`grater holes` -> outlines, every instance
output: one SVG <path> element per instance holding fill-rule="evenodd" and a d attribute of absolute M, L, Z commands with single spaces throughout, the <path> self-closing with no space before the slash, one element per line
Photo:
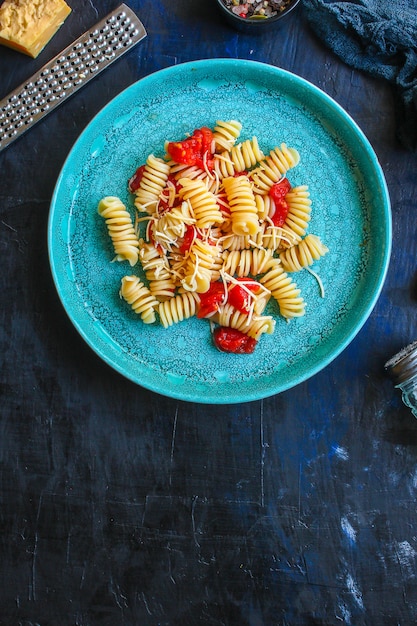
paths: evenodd
<path fill-rule="evenodd" d="M 143 35 L 134 20 L 129 17 L 129 13 L 124 11 L 116 15 L 110 16 L 81 37 L 45 67 L 37 73 L 25 84 L 0 103 L 0 151 L 31 124 L 35 123 L 64 99 L 85 83 L 95 74 L 102 70 L 116 57 L 122 54 L 134 41 L 137 35 Z"/>
<path fill-rule="evenodd" d="M 11 120 L 10 118 L 10 114 L 5 116 L 4 115 L 0 116 L 0 127 L 4 136 L 9 139 L 12 139 L 24 126 L 28 126 L 33 123 L 36 117 L 37 116 L 48 111 L 49 107 L 48 103 L 45 103 L 44 106 L 38 107 L 27 106 L 26 108 L 21 110 L 19 119 L 14 116 Z"/>

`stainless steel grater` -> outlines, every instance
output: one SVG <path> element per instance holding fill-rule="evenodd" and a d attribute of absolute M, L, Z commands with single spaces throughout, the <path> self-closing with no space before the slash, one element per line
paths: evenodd
<path fill-rule="evenodd" d="M 125 3 L 120 6 L 62 51 L 29 79 L 0 101 L 0 151 L 6 147 L 107 67 L 145 37 L 147 33 L 142 23 L 133 11 Z"/>

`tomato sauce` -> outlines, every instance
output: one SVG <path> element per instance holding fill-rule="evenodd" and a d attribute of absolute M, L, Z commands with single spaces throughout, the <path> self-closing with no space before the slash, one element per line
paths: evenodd
<path fill-rule="evenodd" d="M 133 193 L 139 189 L 141 181 L 142 180 L 146 165 L 141 165 L 141 166 L 137 168 L 137 169 L 133 175 L 128 181 L 128 187 L 129 191 Z"/>
<path fill-rule="evenodd" d="M 283 226 L 287 217 L 289 208 L 285 198 L 286 194 L 291 190 L 291 186 L 287 178 L 283 178 L 278 182 L 273 185 L 269 191 L 269 195 L 273 200 L 275 208 L 274 214 L 270 216 L 274 226 L 281 227 Z"/>
<path fill-rule="evenodd" d="M 216 281 L 218 282 L 212 282 L 208 291 L 204 293 L 200 294 L 200 302 L 197 317 L 200 318 L 204 318 L 209 317 L 218 310 L 219 306 L 223 303 L 226 297 L 224 282 Z"/>
<path fill-rule="evenodd" d="M 219 326 L 213 332 L 213 339 L 216 346 L 220 351 L 238 354 L 248 354 L 253 353 L 258 342 L 241 331 L 228 327 Z"/>
<path fill-rule="evenodd" d="M 196 166 L 202 169 L 212 170 L 214 166 L 213 155 L 211 149 L 213 138 L 212 130 L 206 127 L 202 127 L 193 131 L 193 135 L 181 141 L 168 143 L 167 152 L 174 161 L 178 163 L 190 166 Z"/>

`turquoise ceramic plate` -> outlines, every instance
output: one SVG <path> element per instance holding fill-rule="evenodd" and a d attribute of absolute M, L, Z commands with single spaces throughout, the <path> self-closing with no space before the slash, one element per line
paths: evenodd
<path fill-rule="evenodd" d="M 143 387 L 174 398 L 207 403 L 233 403 L 261 399 L 295 386 L 328 365 L 354 338 L 372 311 L 384 282 L 390 255 L 391 229 L 389 198 L 384 177 L 374 152 L 362 132 L 342 108 L 320 90 L 299 77 L 277 68 L 256 62 L 222 59 L 193 62 L 171 67 L 144 78 L 121 93 L 95 117 L 77 141 L 63 166 L 52 200 L 48 230 L 50 262 L 58 293 L 72 322 L 93 350 L 117 371 Z M 118 195 L 131 210 L 133 206 L 125 183 L 150 152 L 162 156 L 164 141 L 180 139 L 202 125 L 213 127 L 216 120 L 239 119 L 243 126 L 241 140 L 256 136 L 265 153 L 282 142 L 297 149 L 302 157 L 299 165 L 288 173 L 292 185 L 308 184 L 313 205 L 309 232 L 319 235 L 331 251 L 311 268 L 320 276 L 325 292 L 322 298 L 317 279 L 305 269 L 295 277 L 307 305 L 305 317 L 285 322 L 271 303 L 269 310 L 277 319 L 275 335 L 264 335 L 253 355 L 232 355 L 219 352 L 213 346 L 207 320 L 190 319 L 165 330 L 160 325 L 144 325 L 119 296 L 120 279 L 132 270 L 127 263 L 111 262 L 113 253 L 104 220 L 97 213 L 97 204 L 104 195 Z"/>

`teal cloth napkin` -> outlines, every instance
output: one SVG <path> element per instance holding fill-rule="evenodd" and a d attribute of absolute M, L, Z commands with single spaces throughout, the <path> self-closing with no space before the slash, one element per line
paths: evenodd
<path fill-rule="evenodd" d="M 393 85 L 395 97 L 397 135 L 401 144 L 409 150 L 417 151 L 417 0 L 355 0 L 345 1 L 323 0 L 303 0 L 305 16 L 318 35 L 346 64 L 375 76 L 384 78 Z"/>

